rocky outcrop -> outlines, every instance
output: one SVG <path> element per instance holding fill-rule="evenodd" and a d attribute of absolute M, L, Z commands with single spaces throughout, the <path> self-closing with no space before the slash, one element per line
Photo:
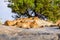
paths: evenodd
<path fill-rule="evenodd" d="M 0 40 L 60 40 L 60 29 L 53 28 L 49 27 L 45 28 L 47 27 L 35 29 L 31 28 L 33 29 L 28 29 L 18 28 L 11 26 L 13 27 L 9 26 L 6 26 L 0 25 Z"/>

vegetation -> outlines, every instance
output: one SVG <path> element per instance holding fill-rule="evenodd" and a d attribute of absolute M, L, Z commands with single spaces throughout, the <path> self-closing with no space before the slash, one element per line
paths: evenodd
<path fill-rule="evenodd" d="M 60 19 L 60 0 L 9 0 L 10 4 L 9 3 L 8 7 L 12 8 L 12 12 L 14 12 L 18 14 L 24 14 L 28 9 L 32 9 L 35 13 L 39 13 L 44 15 L 49 18 L 47 19 L 50 20 L 51 20 L 55 22 Z"/>

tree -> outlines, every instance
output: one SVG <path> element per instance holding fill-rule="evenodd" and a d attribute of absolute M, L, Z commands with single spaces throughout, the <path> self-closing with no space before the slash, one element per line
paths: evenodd
<path fill-rule="evenodd" d="M 60 0 L 9 0 L 10 4 L 9 3 L 8 7 L 12 8 L 12 12 L 14 12 L 18 14 L 18 15 L 21 14 L 27 13 L 28 9 L 30 9 L 34 11 L 36 13 L 42 14 L 43 15 L 47 17 L 49 21 L 50 20 L 51 20 L 55 22 L 60 19 Z"/>

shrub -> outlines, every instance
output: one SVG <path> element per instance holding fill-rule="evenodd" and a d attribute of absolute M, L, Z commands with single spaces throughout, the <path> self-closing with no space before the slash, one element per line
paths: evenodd
<path fill-rule="evenodd" d="M 55 22 L 60 19 L 60 0 L 9 0 L 10 4 L 9 3 L 8 7 L 12 8 L 12 12 L 14 12 L 18 14 L 19 15 L 20 14 L 24 14 L 28 9 L 32 9 L 35 13 L 39 13 L 42 14 L 48 18 L 48 20 L 51 20 Z"/>

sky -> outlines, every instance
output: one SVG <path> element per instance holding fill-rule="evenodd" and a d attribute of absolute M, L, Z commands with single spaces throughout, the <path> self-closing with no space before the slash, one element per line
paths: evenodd
<path fill-rule="evenodd" d="M 15 14 L 11 12 L 11 8 L 9 8 L 7 7 L 8 3 L 9 2 L 3 2 L 7 0 L 0 0 L 0 19 L 3 24 L 6 20 L 13 20 L 13 18 L 11 16 Z"/>

